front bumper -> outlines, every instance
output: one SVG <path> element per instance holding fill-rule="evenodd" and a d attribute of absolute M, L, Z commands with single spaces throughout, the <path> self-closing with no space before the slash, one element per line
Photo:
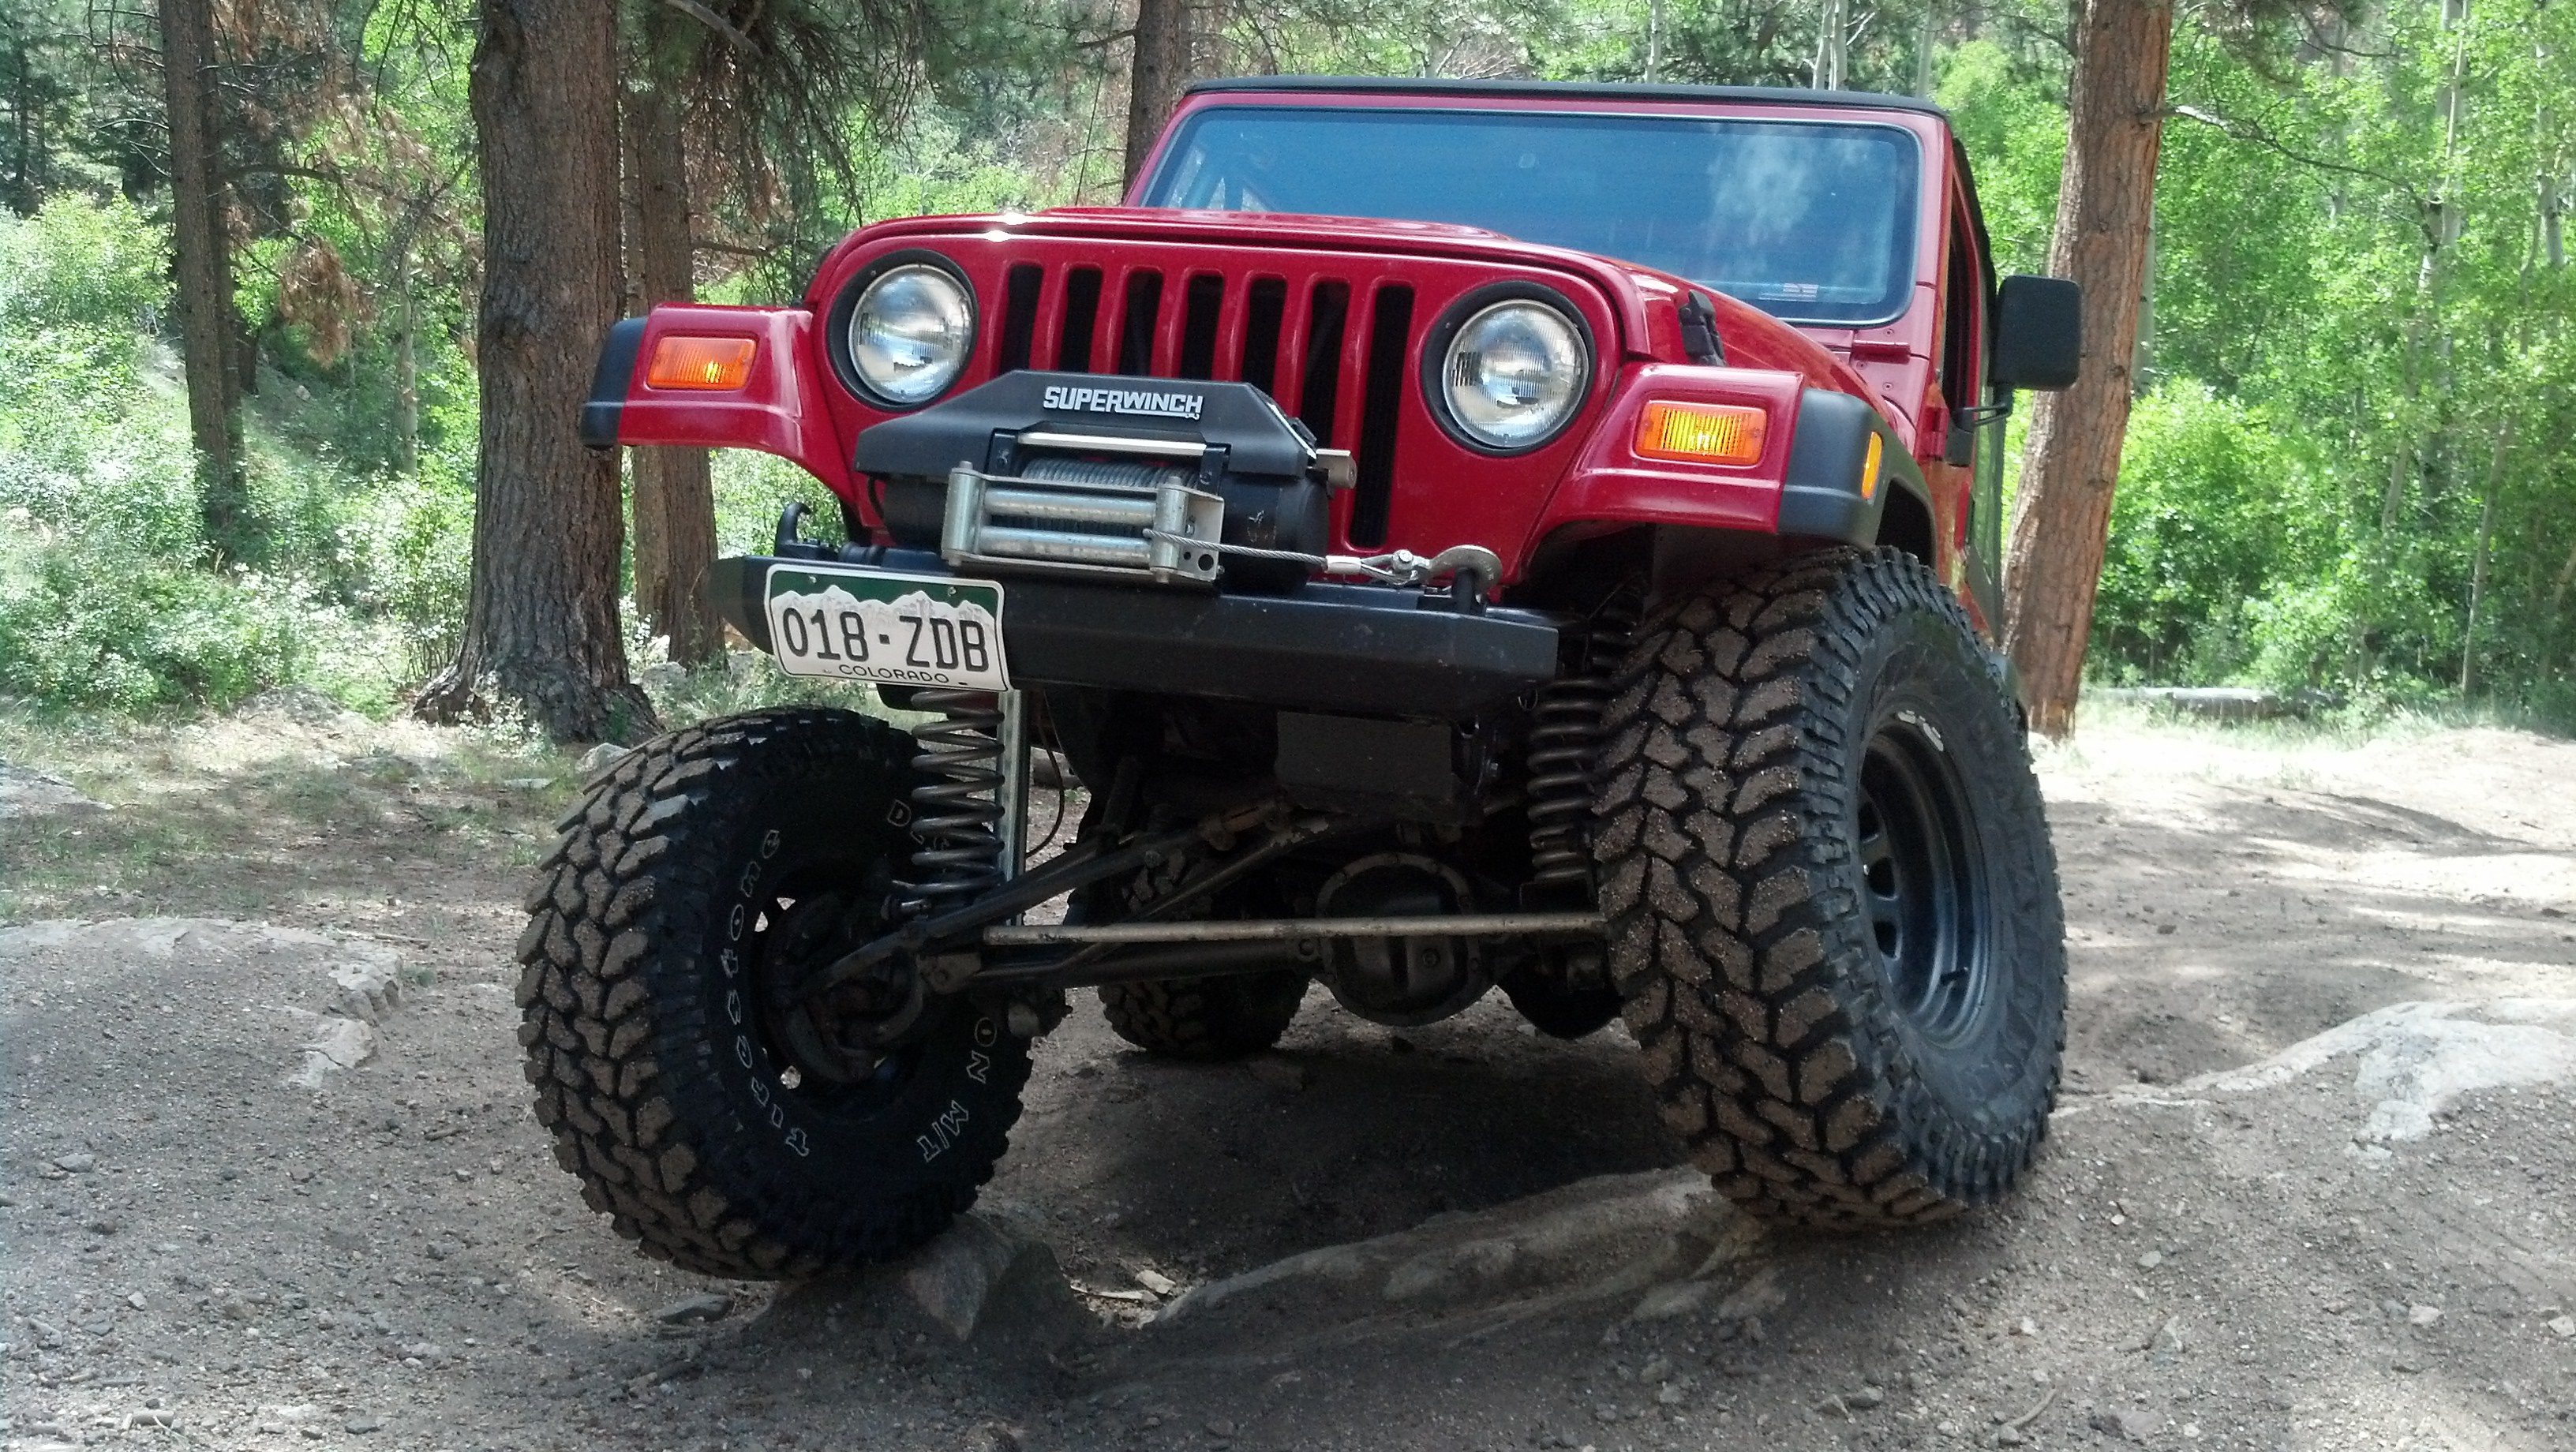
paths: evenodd
<path fill-rule="evenodd" d="M 1418 591 L 1375 586 L 1312 583 L 1287 596 L 1257 596 L 1014 576 L 1001 626 L 1013 681 L 1217 698 L 1312 710 L 1463 720 L 1555 677 L 1558 657 L 1557 619 L 1539 612 L 1504 608 L 1461 615 Z M 762 650 L 770 649 L 765 605 L 770 568 L 810 566 L 813 561 L 737 556 L 716 561 L 709 585 L 722 616 Z M 951 573 L 928 552 L 887 551 L 874 563 L 907 575 Z"/>

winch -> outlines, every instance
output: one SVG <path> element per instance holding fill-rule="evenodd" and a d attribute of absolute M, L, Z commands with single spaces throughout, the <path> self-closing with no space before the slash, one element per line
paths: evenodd
<path fill-rule="evenodd" d="M 1013 372 L 927 409 L 880 424 L 862 436 L 854 463 L 869 478 L 883 517 L 898 546 L 937 550 L 949 567 L 979 573 L 1074 575 L 1215 586 L 1229 593 L 1281 594 L 1301 587 L 1327 548 L 1329 489 L 1346 486 L 1354 469 L 1348 453 L 1318 448 L 1309 432 L 1259 389 L 1234 381 L 1168 385 L 1146 393 L 1119 376 Z"/>

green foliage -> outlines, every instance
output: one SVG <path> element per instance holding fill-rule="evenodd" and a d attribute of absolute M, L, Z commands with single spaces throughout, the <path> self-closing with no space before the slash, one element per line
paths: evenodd
<path fill-rule="evenodd" d="M 73 193 L 48 198 L 31 218 L 0 221 L 0 326 L 12 335 L 55 327 L 128 333 L 149 311 L 160 306 L 168 295 L 169 246 L 165 235 L 151 225 L 131 203 L 120 200 L 101 205 Z"/>
<path fill-rule="evenodd" d="M 2062 85 L 2018 61 L 2001 43 L 1978 39 L 1947 54 L 1934 98 L 1950 113 L 1954 129 L 1973 157 L 1980 204 L 1999 273 L 2044 272 L 2067 137 Z"/>
<path fill-rule="evenodd" d="M 2303 455 L 2295 439 L 2258 411 L 2193 381 L 2177 381 L 2142 400 L 2133 411 L 2097 604 L 2092 650 L 2098 672 L 2162 682 L 2206 683 L 2234 678 L 2267 646 L 2261 596 L 2275 573 L 2307 572 L 2301 565 L 2330 543 L 2331 516 L 2322 512 L 2332 485 Z"/>
<path fill-rule="evenodd" d="M 2576 171 L 2576 6 L 2472 7 L 2453 25 L 2438 0 L 2398 0 L 2352 23 L 2255 4 L 2178 12 L 2140 387 L 2095 620 L 2092 665 L 2106 680 L 2315 684 L 2368 704 L 2456 697 L 2576 719 L 2576 502 L 2561 441 L 2576 434 L 2576 270 L 2566 262 Z M 236 299 L 260 358 L 246 420 L 252 517 L 239 573 L 210 572 L 167 316 L 169 251 L 157 78 L 73 0 L 19 0 L 0 20 L 0 294 L 0 692 L 141 710 L 218 703 L 289 680 L 380 710 L 454 652 L 468 586 L 477 419 L 472 285 L 479 266 L 466 21 L 455 8 L 279 9 L 248 17 L 273 64 L 234 67 L 225 83 L 264 120 L 235 141 Z M 763 304 L 800 294 L 814 260 L 851 225 L 888 216 L 1113 200 L 1124 133 L 1122 11 L 1094 0 L 833 9 L 798 3 L 747 10 L 791 59 L 900 38 L 902 72 L 776 90 L 704 36 L 697 56 L 737 148 L 695 155 L 702 297 Z M 1817 51 L 1818 8 L 1807 0 L 1293 0 L 1206 11 L 1202 69 L 1804 84 Z M 1849 84 L 1903 92 L 1928 83 L 1971 154 L 2000 271 L 2044 269 L 2066 139 L 2067 6 L 2026 0 L 1962 5 L 1853 6 Z M 774 458 L 734 452 L 714 466 L 720 548 L 760 549 L 789 499 L 812 506 L 808 536 L 837 536 L 839 509 L 820 484 Z M 776 688 L 741 668 L 687 684 L 711 702 Z M 2028 411 L 2013 423 L 2009 493 Z"/>
<path fill-rule="evenodd" d="M 2576 504 L 2561 443 L 2576 425 L 2576 277 L 2561 239 L 2576 180 L 2576 11 L 2474 7 L 2451 27 L 2436 0 L 2406 0 L 2347 27 L 2320 15 L 2309 32 L 2252 22 L 2178 28 L 2157 196 L 2155 264 L 2138 361 L 2148 390 L 2133 413 L 2091 643 L 2093 672 L 2108 680 L 2320 686 L 2362 702 L 2429 702 L 2462 686 L 2514 710 L 2561 711 L 2568 704 L 2576 593 L 2560 585 L 2576 558 Z M 2064 128 L 2062 56 L 1989 39 L 1949 52 L 1939 91 L 1972 155 L 2001 266 L 2030 268 L 2042 260 Z M 2456 120 L 2440 99 L 2457 84 Z"/>
<path fill-rule="evenodd" d="M 0 216 L 0 370 L 14 385 L 0 400 L 0 692 L 70 706 L 131 710 L 227 704 L 276 684 L 304 680 L 364 709 L 386 710 L 419 651 L 407 662 L 399 647 L 460 610 L 470 498 L 452 469 L 416 482 L 356 476 L 258 429 L 251 435 L 251 501 L 262 557 L 217 575 L 204 557 L 184 395 L 164 345 L 141 329 L 165 299 L 166 235 L 128 204 L 61 194 L 28 219 Z"/>

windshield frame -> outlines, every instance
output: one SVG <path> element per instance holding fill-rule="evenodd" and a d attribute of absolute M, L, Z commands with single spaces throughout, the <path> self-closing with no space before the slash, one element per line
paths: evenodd
<path fill-rule="evenodd" d="M 1194 210 L 1145 201 L 1188 162 L 1194 132 L 1215 112 L 1286 111 L 1302 117 L 1318 112 L 1367 116 L 1412 117 L 1424 112 L 1475 117 L 1556 118 L 1789 126 L 1870 128 L 1895 133 L 1910 145 L 1914 172 L 1912 204 L 1905 219 L 1906 241 L 1900 251 L 1903 263 L 1891 273 L 1885 309 L 1862 318 L 1800 316 L 1784 310 L 1789 300 L 1735 299 L 1789 326 L 1855 331 L 1884 328 L 1902 321 L 1915 308 L 1922 274 L 1927 194 L 1935 190 L 1942 171 L 1925 136 L 1895 114 L 1855 116 L 1845 112 L 1820 113 L 1800 105 L 1758 105 L 1705 109 L 1658 105 L 1620 106 L 1588 97 L 1550 104 L 1459 104 L 1449 98 L 1393 94 L 1285 93 L 1275 100 L 1245 90 L 1220 90 L 1194 95 L 1174 117 L 1130 191 L 1127 205 L 1158 210 Z M 1714 284 L 1646 262 L 1497 232 L 1527 245 L 1555 247 L 1681 278 L 1695 288 L 1724 292 Z M 1434 218 L 1359 218 L 1358 220 L 1436 222 Z M 1225 210 L 1221 214 L 1251 217 L 1289 215 Z"/>

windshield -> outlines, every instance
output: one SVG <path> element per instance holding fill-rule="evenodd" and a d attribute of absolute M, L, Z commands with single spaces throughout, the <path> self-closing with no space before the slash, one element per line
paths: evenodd
<path fill-rule="evenodd" d="M 1206 108 L 1189 117 L 1142 194 L 1144 206 L 1333 215 L 1443 222 L 1481 227 L 1527 241 L 1624 259 L 1699 282 L 1790 321 L 1863 326 L 1893 320 L 1911 301 L 1918 144 L 1910 132 L 1887 125 L 1644 115 L 1248 106 Z"/>

